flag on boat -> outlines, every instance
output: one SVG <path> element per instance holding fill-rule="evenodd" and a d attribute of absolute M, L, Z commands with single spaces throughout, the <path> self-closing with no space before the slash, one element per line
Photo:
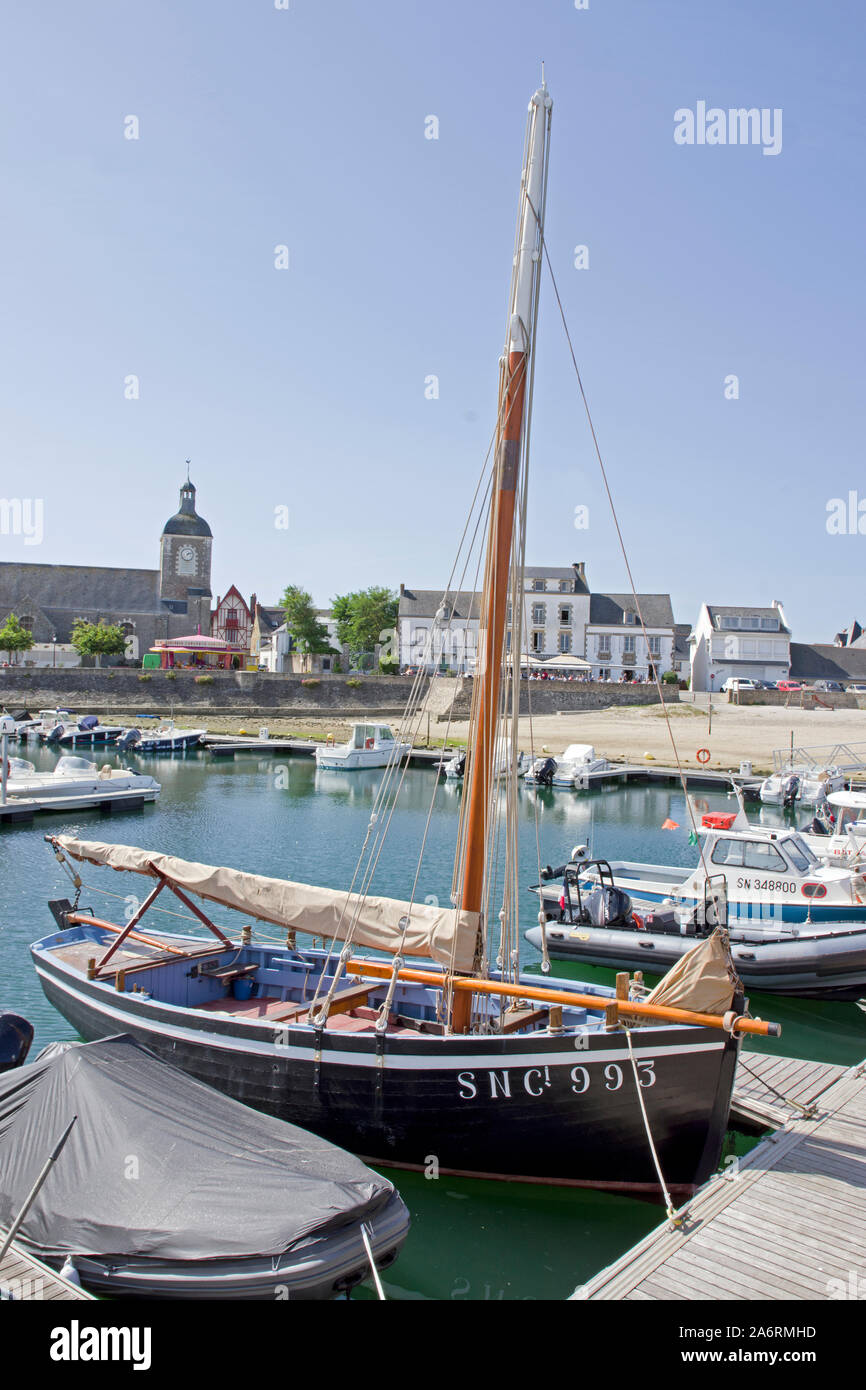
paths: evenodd
<path fill-rule="evenodd" d="M 668 817 L 663 823 L 661 827 L 664 830 L 671 830 L 680 828 L 679 824 Z"/>

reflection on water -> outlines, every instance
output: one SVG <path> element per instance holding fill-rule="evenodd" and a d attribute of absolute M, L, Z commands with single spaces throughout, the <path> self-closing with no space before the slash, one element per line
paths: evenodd
<path fill-rule="evenodd" d="M 149 770 L 164 786 L 160 802 L 139 812 L 42 817 L 31 827 L 7 827 L 0 831 L 0 1007 L 24 1012 L 37 1026 L 36 1048 L 73 1032 L 45 1001 L 29 962 L 29 943 L 54 927 L 45 900 L 70 895 L 70 883 L 42 840 L 46 832 L 139 845 L 193 859 L 345 889 L 351 880 L 381 777 L 381 770 L 346 773 L 317 771 L 313 758 L 248 755 L 221 761 L 205 753 L 137 758 L 98 751 L 95 760 Z M 659 1220 L 660 1209 L 625 1197 L 563 1189 L 440 1178 L 384 1170 L 396 1182 L 413 1212 L 413 1228 L 403 1256 L 385 1278 L 392 1297 L 462 1300 L 560 1298 L 643 1235 Z M 594 855 L 682 865 L 696 864 L 696 851 L 688 843 L 689 821 L 682 792 L 672 787 L 629 787 L 584 793 L 519 785 L 521 883 L 535 882 L 539 863 L 562 864 L 576 843 L 587 843 Z M 371 891 L 402 896 L 410 894 L 432 798 L 433 806 L 418 894 L 448 902 L 462 784 L 440 779 L 432 769 L 409 769 Z M 866 1054 L 866 1017 L 854 1005 L 752 996 L 753 1011 L 783 1022 L 783 1053 L 851 1064 Z M 104 893 L 84 892 L 100 915 L 122 916 L 124 879 L 92 868 L 83 870 L 86 882 Z M 556 962 L 558 975 L 612 983 L 610 971 Z M 702 794 L 703 810 L 735 809 L 735 803 L 724 794 Z M 34 747 L 27 754 L 41 770 L 53 767 L 56 755 Z M 153 914 L 148 920 L 164 929 L 186 929 L 186 920 Z M 768 824 L 792 824 L 778 808 L 752 813 Z M 526 892 L 524 928 L 535 924 L 536 901 Z M 539 953 L 522 941 L 522 960 L 537 970 Z M 680 825 L 674 832 L 660 829 L 668 817 Z M 779 1043 L 750 1044 L 774 1052 Z M 236 917 L 213 915 L 237 927 Z"/>

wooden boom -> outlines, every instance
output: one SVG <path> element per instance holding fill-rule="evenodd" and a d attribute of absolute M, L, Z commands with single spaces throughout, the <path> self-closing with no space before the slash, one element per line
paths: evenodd
<path fill-rule="evenodd" d="M 723 1016 L 695 1012 L 667 1006 L 603 996 L 578 994 L 567 991 L 460 976 L 450 976 L 447 980 L 456 993 L 474 993 L 533 1000 L 558 1005 L 568 1005 L 606 1014 L 613 1013 L 616 1020 L 625 1015 L 645 1020 L 714 1028 L 726 1031 Z M 391 964 L 383 961 L 350 959 L 345 966 L 347 973 L 389 979 L 393 973 Z M 741 1034 L 781 1037 L 781 1025 L 761 1020 L 736 1017 L 732 1031 Z M 444 988 L 447 979 L 443 974 L 411 968 L 400 969 L 396 978 L 409 982 L 426 984 Z"/>

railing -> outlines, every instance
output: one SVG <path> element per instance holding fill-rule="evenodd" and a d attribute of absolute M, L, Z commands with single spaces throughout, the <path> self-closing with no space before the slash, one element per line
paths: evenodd
<path fill-rule="evenodd" d="M 866 771 L 866 743 L 850 744 L 838 743 L 834 745 L 810 746 L 795 746 L 789 745 L 785 748 L 773 750 L 773 764 L 776 772 L 786 771 L 793 766 L 818 769 L 833 766 L 844 772 Z"/>

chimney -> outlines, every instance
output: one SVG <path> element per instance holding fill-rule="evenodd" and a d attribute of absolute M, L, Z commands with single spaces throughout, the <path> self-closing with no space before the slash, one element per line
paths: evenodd
<path fill-rule="evenodd" d="M 575 573 L 575 578 L 586 586 L 585 562 L 581 561 L 582 562 L 572 562 L 572 567 Z"/>
<path fill-rule="evenodd" d="M 402 581 L 399 586 L 399 598 L 403 598 L 405 594 L 405 587 Z"/>

